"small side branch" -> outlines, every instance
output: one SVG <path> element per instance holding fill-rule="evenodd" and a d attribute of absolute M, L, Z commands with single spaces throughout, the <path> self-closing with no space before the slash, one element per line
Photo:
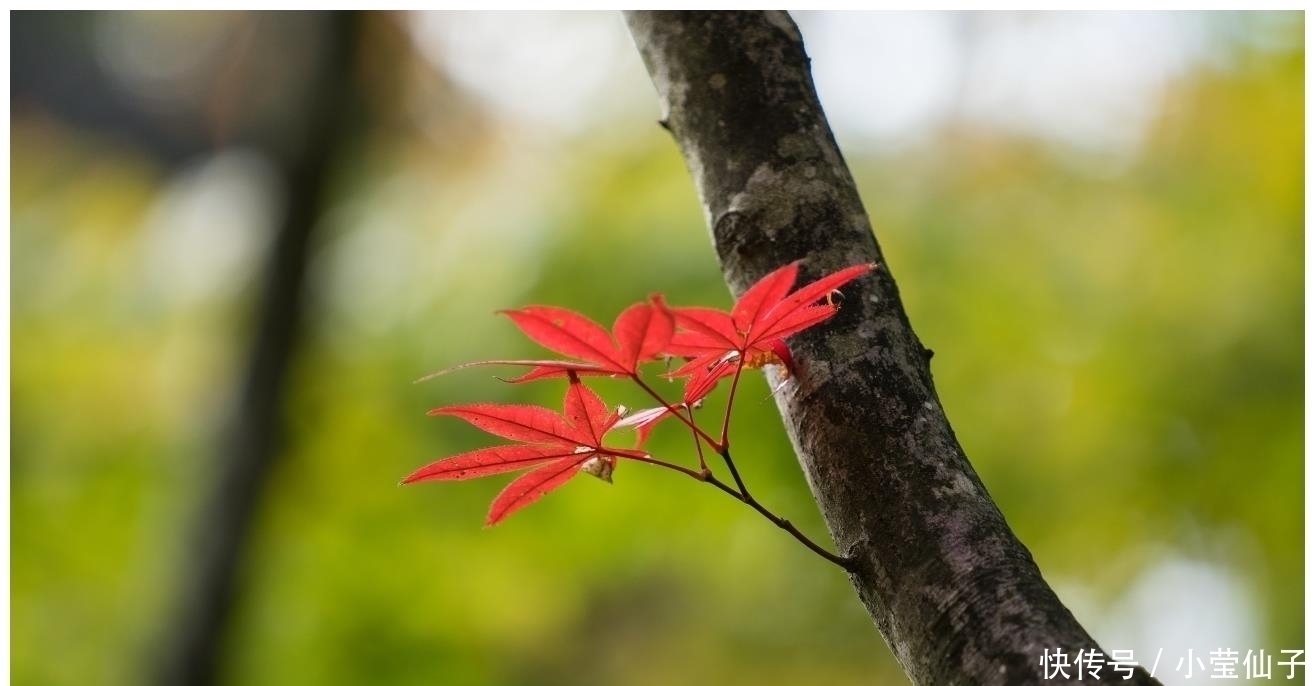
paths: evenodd
<path fill-rule="evenodd" d="M 847 571 L 853 571 L 853 566 L 851 561 L 829 552 L 810 539 L 789 521 L 775 514 L 749 495 L 728 485 L 706 470 L 696 471 L 671 462 L 651 457 L 638 457 L 631 455 L 619 455 L 626 459 L 656 466 L 680 473 L 697 481 L 705 482 L 735 499 L 748 505 L 778 527 L 789 533 L 796 539 L 814 553 Z"/>

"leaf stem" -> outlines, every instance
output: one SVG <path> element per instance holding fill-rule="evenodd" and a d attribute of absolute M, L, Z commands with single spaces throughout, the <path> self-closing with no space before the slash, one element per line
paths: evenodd
<path fill-rule="evenodd" d="M 741 377 L 745 362 L 743 352 L 737 357 L 737 364 L 729 392 L 721 430 L 720 445 L 725 449 L 729 449 L 728 433 L 730 420 L 738 383 Z"/>
<path fill-rule="evenodd" d="M 732 497 L 743 502 L 741 494 L 720 480 L 708 471 L 700 472 L 660 459 L 649 457 L 641 457 L 630 455 L 620 455 L 624 458 L 666 468 L 683 474 L 698 481 L 707 483 L 726 493 Z"/>
<path fill-rule="evenodd" d="M 697 436 L 708 443 L 708 445 L 720 451 L 722 445 L 714 439 L 694 423 L 692 419 L 692 407 L 690 417 L 688 418 L 672 405 L 646 383 L 637 373 L 629 377 L 642 389 L 662 405 L 666 409 L 677 417 L 691 429 Z"/>
<path fill-rule="evenodd" d="M 729 426 L 735 395 L 744 366 L 744 356 L 741 354 L 738 360 L 729 393 L 724 416 L 720 442 L 718 452 L 727 466 L 732 477 L 740 491 L 745 497 L 747 503 L 751 503 L 753 500 L 730 455 L 730 447 L 728 435 Z"/>
<path fill-rule="evenodd" d="M 698 458 L 700 469 L 706 473 L 710 473 L 704 454 L 703 443 L 697 434 L 691 433 Z M 685 411 L 689 414 L 689 418 L 693 423 L 693 409 L 687 407 Z"/>

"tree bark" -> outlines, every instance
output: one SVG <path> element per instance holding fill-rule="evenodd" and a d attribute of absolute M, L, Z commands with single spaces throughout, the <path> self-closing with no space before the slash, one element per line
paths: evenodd
<path fill-rule="evenodd" d="M 935 392 L 929 366 L 931 355 L 913 332 L 848 170 L 817 100 L 799 30 L 785 12 L 627 12 L 626 20 L 660 97 L 662 125 L 672 133 L 694 178 L 727 283 L 735 295 L 780 265 L 804 257 L 801 283 L 848 265 L 875 261 L 881 268 L 848 288 L 839 315 L 825 326 L 793 338 L 790 347 L 797 366 L 796 381 L 776 398 L 800 462 L 837 547 L 853 564 L 851 583 L 913 684 L 1158 683 L 1139 667 L 1129 682 L 1106 665 L 1096 678 L 1067 669 L 1070 678 L 1045 680 L 1041 662 L 1044 650 L 1069 656 L 1099 647 L 1045 583 L 1027 548 L 1015 537 L 960 447 Z"/>

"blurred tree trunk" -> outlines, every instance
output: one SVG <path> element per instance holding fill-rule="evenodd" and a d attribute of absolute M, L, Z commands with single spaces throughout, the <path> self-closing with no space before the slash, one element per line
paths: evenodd
<path fill-rule="evenodd" d="M 1048 684 L 1041 663 L 1043 651 L 1062 651 L 1072 660 L 1080 650 L 1100 649 L 1042 578 L 1027 548 L 1015 537 L 959 446 L 932 385 L 930 355 L 911 329 L 888 264 L 884 262 L 854 184 L 817 99 L 799 31 L 786 12 L 773 12 L 627 12 L 627 22 L 660 97 L 663 125 L 675 136 L 694 178 L 728 285 L 735 294 L 779 266 L 804 257 L 802 282 L 855 263 L 878 262 L 882 268 L 850 287 L 839 315 L 822 332 L 801 333 L 790 346 L 798 367 L 797 383 L 778 395 L 778 404 L 808 481 L 839 550 L 854 562 L 851 578 L 860 598 L 911 680 L 920 686 Z M 1107 666 L 1089 683 L 1124 681 Z M 1139 667 L 1130 683 L 1158 683 Z M 1084 682 L 1070 665 L 1066 682 Z"/>
<path fill-rule="evenodd" d="M 223 637 L 238 595 L 241 563 L 263 489 L 279 451 L 286 380 L 301 337 L 306 269 L 314 231 L 329 204 L 327 188 L 335 164 L 358 122 L 353 67 L 364 19 L 355 13 L 334 12 L 324 22 L 324 42 L 301 118 L 302 140 L 276 159 L 286 185 L 286 211 L 270 247 L 254 315 L 253 333 L 241 384 L 235 395 L 232 412 L 218 446 L 213 487 L 201 507 L 190 540 L 180 599 L 162 647 L 153 681 L 159 686 L 201 686 L 218 681 Z"/>

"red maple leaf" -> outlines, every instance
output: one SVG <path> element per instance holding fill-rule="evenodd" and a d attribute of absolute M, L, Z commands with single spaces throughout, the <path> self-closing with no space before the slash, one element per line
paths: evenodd
<path fill-rule="evenodd" d="M 485 525 L 492 526 L 562 485 L 578 473 L 585 472 L 609 482 L 618 458 L 648 459 L 644 452 L 602 446 L 603 438 L 620 420 L 619 412 L 609 412 L 603 401 L 569 371 L 570 381 L 565 397 L 563 415 L 537 405 L 477 404 L 437 408 L 427 413 L 432 416 L 444 415 L 457 417 L 488 433 L 521 443 L 480 449 L 440 460 L 421 468 L 405 478 L 402 483 L 463 480 L 527 469 L 532 469 L 510 483 L 493 501 Z"/>
<path fill-rule="evenodd" d="M 711 308 L 689 307 L 671 309 L 679 328 L 665 349 L 668 354 L 692 359 L 670 375 L 674 377 L 688 377 L 684 398 L 685 404 L 693 404 L 707 395 L 721 378 L 732 375 L 739 368 L 758 368 L 771 363 L 783 364 L 788 373 L 793 372 L 793 363 L 784 341 L 791 336 L 831 318 L 839 309 L 829 296 L 839 288 L 873 269 L 875 264 L 861 264 L 839 270 L 791 292 L 798 275 L 798 262 L 793 262 L 765 276 L 743 294 L 729 313 Z"/>
<path fill-rule="evenodd" d="M 528 366 L 534 369 L 509 381 L 515 383 L 574 375 L 637 376 L 639 364 L 657 359 L 671 341 L 675 327 L 673 316 L 659 295 L 652 295 L 649 301 L 632 305 L 617 316 L 611 333 L 588 317 L 568 309 L 548 306 L 530 306 L 515 310 L 502 311 L 527 337 L 549 350 L 576 359 L 572 360 L 496 360 L 472 362 L 448 368 L 424 377 L 421 381 L 459 369 L 475 366 L 498 365 Z"/>

